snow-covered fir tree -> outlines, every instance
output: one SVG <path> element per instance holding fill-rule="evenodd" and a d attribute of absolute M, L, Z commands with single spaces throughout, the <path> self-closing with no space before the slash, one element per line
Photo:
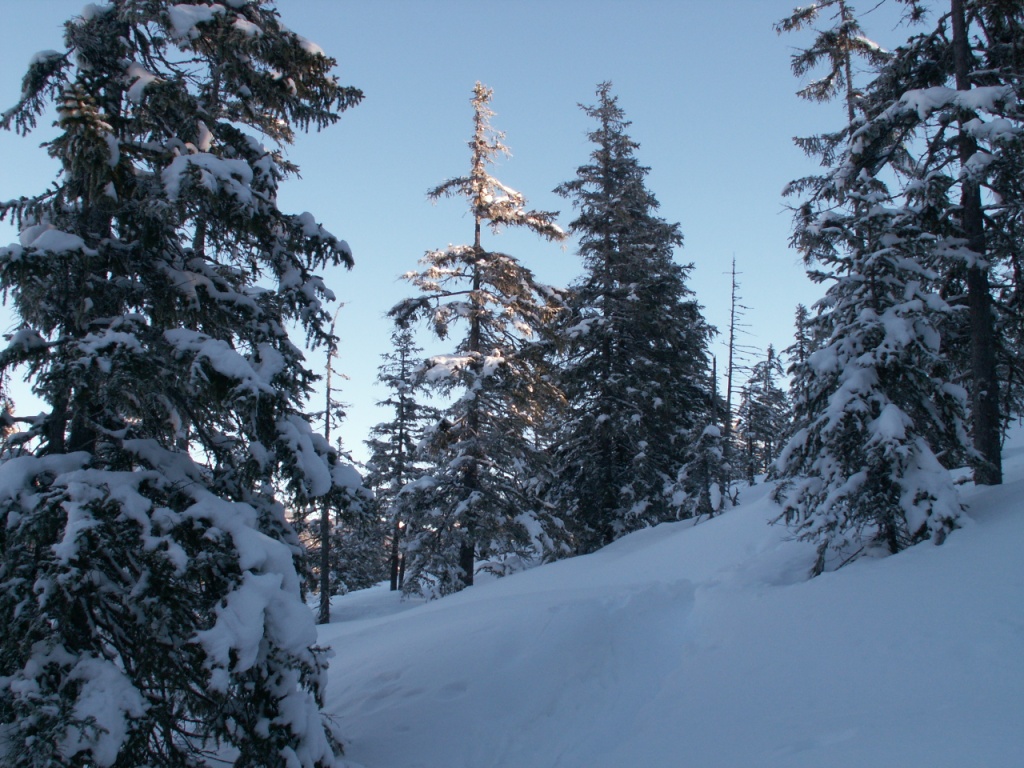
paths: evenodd
<path fill-rule="evenodd" d="M 748 481 L 753 483 L 756 475 L 768 472 L 776 457 L 779 448 L 789 432 L 790 409 L 788 396 L 778 383 L 785 378 L 781 363 L 772 346 L 768 346 L 766 358 L 753 365 L 749 378 L 742 389 L 740 406 L 737 414 L 738 422 L 737 430 L 741 460 Z"/>
<path fill-rule="evenodd" d="M 797 226 L 796 244 L 834 271 L 821 310 L 832 333 L 796 372 L 801 381 L 794 404 L 796 430 L 775 464 L 782 480 L 775 497 L 783 505 L 783 516 L 803 537 L 818 544 L 818 557 L 812 572 L 818 573 L 878 546 L 893 553 L 928 538 L 939 544 L 956 525 L 961 507 L 947 467 L 962 457 L 966 438 L 962 422 L 964 392 L 949 382 L 949 367 L 942 355 L 938 325 L 949 306 L 926 287 L 936 276 L 923 265 L 931 240 L 913 226 L 914 215 L 893 206 L 882 189 L 872 192 L 848 190 L 843 195 L 858 197 L 854 213 L 844 218 L 831 211 L 810 215 Z"/>
<path fill-rule="evenodd" d="M 1012 333 L 1000 333 L 1000 306 L 993 298 L 1000 284 L 1010 287 L 1003 295 L 1012 296 L 1019 279 L 1019 222 L 1024 205 L 1020 183 L 1024 85 L 1020 74 L 1024 55 L 1020 42 L 1024 33 L 1024 5 L 977 0 L 950 0 L 945 12 L 936 15 L 931 29 L 915 35 L 889 53 L 858 99 L 858 117 L 849 130 L 848 152 L 834 164 L 847 163 L 846 178 L 896 179 L 904 192 L 904 199 L 919 218 L 915 225 L 933 239 L 930 265 L 937 270 L 943 296 L 966 311 L 953 313 L 943 327 L 944 347 L 970 394 L 970 417 L 976 482 L 990 484 L 1000 483 L 1000 389 L 1021 358 Z M 914 20 L 925 20 L 933 7 L 914 0 L 902 0 Z"/>
<path fill-rule="evenodd" d="M 439 421 L 439 412 L 434 406 L 420 401 L 424 382 L 416 380 L 414 375 L 422 360 L 422 348 L 416 345 L 412 328 L 396 327 L 391 336 L 393 350 L 383 354 L 377 380 L 389 390 L 388 397 L 377 404 L 392 410 L 392 419 L 375 425 L 366 444 L 371 453 L 367 466 L 367 483 L 374 490 L 379 518 L 386 520 L 390 581 L 391 590 L 401 589 L 404 581 L 404 552 L 403 539 L 411 530 L 411 524 L 424 521 L 420 504 L 425 504 L 418 482 L 426 475 L 427 469 L 420 457 L 419 446 L 427 430 Z"/>
<path fill-rule="evenodd" d="M 432 199 L 448 196 L 465 197 L 474 221 L 474 242 L 426 253 L 422 270 L 405 275 L 420 291 L 420 296 L 399 303 L 391 312 L 400 326 L 424 319 L 439 339 L 449 339 L 456 326 L 464 331 L 451 354 L 430 356 L 417 376 L 438 394 L 453 400 L 424 441 L 425 458 L 431 465 L 430 519 L 408 544 L 407 589 L 441 594 L 472 585 L 478 557 L 488 561 L 488 567 L 499 572 L 525 559 L 530 561 L 551 544 L 555 526 L 537 498 L 535 464 L 545 459 L 533 439 L 538 419 L 548 412 L 545 401 L 558 395 L 533 356 L 525 352 L 526 343 L 561 307 L 558 292 L 537 282 L 531 272 L 512 256 L 483 247 L 483 228 L 523 227 L 551 241 L 565 238 L 552 213 L 526 209 L 524 196 L 490 175 L 488 168 L 496 156 L 507 153 L 502 134 L 490 127 L 492 91 L 478 82 L 473 93 L 474 125 L 470 174 L 448 180 L 429 193 Z"/>
<path fill-rule="evenodd" d="M 572 201 L 578 215 L 571 228 L 577 235 L 586 274 L 570 290 L 570 313 L 563 324 L 564 348 L 560 380 L 569 406 L 559 437 L 558 474 L 561 481 L 554 494 L 555 503 L 570 516 L 578 551 L 592 551 L 631 531 L 682 515 L 686 494 L 678 487 L 691 451 L 712 421 L 712 391 L 708 345 L 711 330 L 685 281 L 691 268 L 674 261 L 674 250 L 683 244 L 679 226 L 656 216 L 658 201 L 645 185 L 647 171 L 634 154 L 638 146 L 626 132 L 630 125 L 606 82 L 597 88 L 598 103 L 583 110 L 598 123 L 589 136 L 595 147 L 588 163 L 578 168 L 577 177 L 555 190 Z"/>
<path fill-rule="evenodd" d="M 790 365 L 801 365 L 806 362 L 811 352 L 817 346 L 810 313 L 806 306 L 798 303 L 794 313 L 794 339 L 792 344 L 783 351 L 784 356 L 790 361 Z"/>
<path fill-rule="evenodd" d="M 804 389 L 807 377 L 799 372 L 806 366 L 811 353 L 823 343 L 828 336 L 825 325 L 829 317 L 816 313 L 813 317 L 805 305 L 798 303 L 794 316 L 794 339 L 792 344 L 783 351 L 783 356 L 788 362 L 786 372 L 789 377 L 789 389 L 788 396 L 790 411 L 789 429 L 779 437 L 777 445 L 781 447 L 789 438 L 793 429 L 792 414 L 793 402 L 805 397 Z"/>
<path fill-rule="evenodd" d="M 297 129 L 327 127 L 362 97 L 330 74 L 335 60 L 282 25 L 277 12 L 262 2 L 201 3 L 116 0 L 89 7 L 65 25 L 65 50 L 36 55 L 24 80 L 22 100 L 3 115 L 2 126 L 28 133 L 51 104 L 57 111 L 57 136 L 45 145 L 62 170 L 51 188 L 0 207 L 20 228 L 20 243 L 0 248 L 0 286 L 20 324 L 0 356 L 5 378 L 21 363 L 46 410 L 38 417 L 11 416 L 24 430 L 7 436 L 0 475 L 0 761 L 9 766 L 201 766 L 222 756 L 240 766 L 336 766 L 341 746 L 319 713 L 326 670 L 295 564 L 302 555 L 281 499 L 304 505 L 346 483 L 351 474 L 301 412 L 315 379 L 286 328 L 296 323 L 314 346 L 329 340 L 324 303 L 332 298 L 317 272 L 327 265 L 351 264 L 350 249 L 307 214 L 286 215 L 276 205 L 278 183 L 296 170 L 280 154 Z"/>
<path fill-rule="evenodd" d="M 735 503 L 732 495 L 732 468 L 730 464 L 733 452 L 729 448 L 722 428 L 716 423 L 708 423 L 687 450 L 687 460 L 677 474 L 672 501 L 678 518 L 693 518 L 712 517 L 724 511 L 728 504 Z"/>
<path fill-rule="evenodd" d="M 811 572 L 819 573 L 874 549 L 895 552 L 926 538 L 940 544 L 957 523 L 961 505 L 946 467 L 962 458 L 966 439 L 962 419 L 964 403 L 962 390 L 950 383 L 950 368 L 944 356 L 939 329 L 952 310 L 934 290 L 937 279 L 934 236 L 922 226 L 924 210 L 912 200 L 893 195 L 883 181 L 860 170 L 881 164 L 862 135 L 866 102 L 849 82 L 845 100 L 854 118 L 846 128 L 822 141 L 804 141 L 801 146 L 821 158 L 825 173 L 791 183 L 788 192 L 806 196 L 797 210 L 793 243 L 811 267 L 811 278 L 831 284 L 812 324 L 813 352 L 794 364 L 795 431 L 775 464 L 782 481 L 774 497 L 783 505 L 783 516 L 803 537 L 818 544 L 818 557 Z"/>

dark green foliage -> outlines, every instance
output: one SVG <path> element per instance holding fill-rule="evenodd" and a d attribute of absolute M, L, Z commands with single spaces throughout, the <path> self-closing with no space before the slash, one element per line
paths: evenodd
<path fill-rule="evenodd" d="M 855 126 L 845 176 L 851 178 L 862 173 L 877 179 L 894 173 L 904 187 L 907 202 L 917 213 L 920 227 L 934 238 L 930 265 L 939 270 L 939 291 L 955 307 L 966 310 L 954 314 L 943 329 L 955 375 L 968 389 L 976 481 L 992 485 L 1001 481 L 999 434 L 1015 399 L 1000 392 L 1004 388 L 1014 388 L 1013 373 L 1021 356 L 1016 327 L 1014 294 L 1019 294 L 1019 222 L 1023 205 L 1019 180 L 1024 146 L 1024 117 L 1020 106 L 1024 92 L 1020 74 L 1024 59 L 1024 8 L 1018 3 L 978 0 L 951 0 L 949 12 L 935 17 L 934 26 L 898 47 L 865 91 L 863 124 Z"/>
<path fill-rule="evenodd" d="M 421 519 L 419 505 L 422 499 L 414 484 L 426 474 L 427 469 L 421 457 L 420 444 L 427 430 L 439 421 L 439 411 L 432 406 L 419 402 L 418 397 L 422 396 L 423 382 L 415 381 L 415 374 L 420 365 L 422 349 L 415 345 L 412 330 L 398 326 L 392 334 L 393 351 L 382 355 L 384 362 L 379 369 L 378 381 L 389 389 L 389 397 L 378 404 L 389 408 L 393 411 L 393 419 L 376 425 L 371 431 L 371 438 L 365 442 L 371 451 L 368 467 L 367 483 L 374 490 L 379 518 L 385 523 L 391 590 L 402 589 L 404 579 L 404 538 L 408 536 L 414 541 L 419 533 L 411 530 L 410 524 Z"/>
<path fill-rule="evenodd" d="M 295 128 L 325 127 L 362 97 L 329 74 L 335 62 L 280 25 L 276 12 L 261 2 L 219 5 L 116 0 L 106 7 L 91 6 L 64 27 L 67 50 L 32 63 L 21 102 L 3 115 L 3 127 L 29 132 L 44 107 L 57 105 L 58 135 L 45 146 L 63 170 L 51 189 L 1 207 L 21 229 L 21 243 L 0 249 L 0 285 L 21 325 L 0 357 L 4 378 L 22 363 L 47 411 L 7 439 L 0 473 L 0 756 L 5 765 L 199 766 L 224 751 L 240 766 L 295 765 L 336 766 L 340 747 L 319 716 L 325 665 L 295 569 L 302 552 L 280 499 L 303 505 L 346 485 L 346 468 L 301 413 L 315 378 L 285 329 L 294 322 L 314 345 L 330 340 L 324 302 L 333 298 L 316 272 L 328 265 L 351 264 L 349 248 L 306 215 L 286 215 L 276 207 L 277 184 L 296 169 L 255 137 L 288 143 Z"/>
<path fill-rule="evenodd" d="M 902 54 L 880 58 L 881 74 L 863 91 L 847 85 L 848 126 L 831 137 L 826 148 L 809 145 L 827 171 L 791 184 L 788 192 L 806 196 L 796 211 L 793 244 L 803 254 L 813 279 L 830 284 L 814 318 L 798 313 L 798 340 L 793 349 L 795 431 L 775 464 L 782 481 L 774 497 L 783 505 L 783 517 L 805 538 L 819 545 L 813 574 L 840 565 L 874 548 L 893 553 L 927 538 L 939 544 L 956 525 L 961 506 L 947 470 L 963 457 L 966 438 L 962 424 L 964 392 L 952 383 L 942 331 L 955 315 L 937 291 L 951 243 L 935 229 L 934 208 L 919 192 L 932 183 L 911 160 L 902 117 L 916 99 L 942 101 L 945 89 L 902 98 L 902 93 L 882 95 Z M 886 167 L 905 176 L 904 194 L 893 194 L 879 172 Z M 853 52 L 838 49 L 835 56 L 849 60 Z"/>
<path fill-rule="evenodd" d="M 589 163 L 578 168 L 577 177 L 556 190 L 572 201 L 579 215 L 571 227 L 578 236 L 586 274 L 570 291 L 568 316 L 561 322 L 563 356 L 560 380 L 569 404 L 558 440 L 558 475 L 561 481 L 555 492 L 556 504 L 568 512 L 579 551 L 591 551 L 626 533 L 680 515 L 681 500 L 673 486 L 678 482 L 692 443 L 710 421 L 711 386 L 707 345 L 712 332 L 685 282 L 690 268 L 674 262 L 674 250 L 683 244 L 679 227 L 656 216 L 658 202 L 645 186 L 646 170 L 635 157 L 637 146 L 625 132 L 629 125 L 608 84 L 598 87 L 598 105 L 583 108 L 599 124 L 589 135 L 595 146 Z"/>
<path fill-rule="evenodd" d="M 787 394 L 779 385 L 784 376 L 781 364 L 772 346 L 768 346 L 767 357 L 753 366 L 750 376 L 743 389 L 741 402 L 737 416 L 740 460 L 749 482 L 753 483 L 755 475 L 768 473 L 790 429 L 790 407 Z"/>
<path fill-rule="evenodd" d="M 795 431 L 775 464 L 782 481 L 774 497 L 783 505 L 783 516 L 803 537 L 818 544 L 818 558 L 812 572 L 820 573 L 877 546 L 894 553 L 926 538 L 940 544 L 955 526 L 961 507 L 947 469 L 962 457 L 966 438 L 962 424 L 964 392 L 949 382 L 949 369 L 942 355 L 938 326 L 951 309 L 926 287 L 936 275 L 923 266 L 932 241 L 915 226 L 916 211 L 895 207 L 882 188 L 866 192 L 853 189 L 849 214 L 842 218 L 830 209 L 825 228 L 818 217 L 799 218 L 794 241 L 824 268 L 830 268 L 830 286 L 820 306 L 821 327 L 830 331 L 811 354 L 793 366 Z"/>

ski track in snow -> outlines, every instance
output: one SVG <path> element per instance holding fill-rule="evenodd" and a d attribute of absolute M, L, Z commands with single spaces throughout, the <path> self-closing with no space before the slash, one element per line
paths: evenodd
<path fill-rule="evenodd" d="M 995 488 L 964 488 L 970 510 L 964 525 L 942 547 L 922 544 L 894 557 L 861 560 L 808 582 L 813 547 L 790 540 L 784 527 L 767 525 L 777 513 L 764 484 L 744 490 L 741 506 L 712 521 L 663 525 L 630 535 L 599 552 L 484 583 L 439 601 L 400 600 L 383 585 L 335 599 L 332 624 L 320 628 L 320 642 L 335 648 L 326 708 L 337 717 L 351 765 L 369 768 L 808 768 L 1024 766 L 1024 503 L 1024 430 L 1019 428 L 1005 455 L 1006 484 Z"/>

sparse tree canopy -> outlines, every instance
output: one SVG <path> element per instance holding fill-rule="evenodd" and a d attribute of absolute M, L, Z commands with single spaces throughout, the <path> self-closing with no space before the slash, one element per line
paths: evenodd
<path fill-rule="evenodd" d="M 391 409 L 392 419 L 374 426 L 366 443 L 371 452 L 368 467 L 367 483 L 375 490 L 377 508 L 382 519 L 386 520 L 390 542 L 390 578 L 392 591 L 402 588 L 404 580 L 404 538 L 409 537 L 415 542 L 419 533 L 411 530 L 410 525 L 414 520 L 424 520 L 417 505 L 424 503 L 422 490 L 415 485 L 428 473 L 419 448 L 427 430 L 439 421 L 438 409 L 420 401 L 425 382 L 415 380 L 415 372 L 420 367 L 422 349 L 415 344 L 413 332 L 410 327 L 397 327 L 391 335 L 393 350 L 382 355 L 384 362 L 379 368 L 378 381 L 389 389 L 389 397 L 377 404 Z"/>
<path fill-rule="evenodd" d="M 473 95 L 474 121 L 470 175 L 449 180 L 430 192 L 430 197 L 455 196 L 466 198 L 474 221 L 474 243 L 428 252 L 422 260 L 423 270 L 405 275 L 420 291 L 420 296 L 403 301 L 390 312 L 401 325 L 421 318 L 429 323 L 438 339 L 449 339 L 454 325 L 466 329 L 452 353 L 428 358 L 418 376 L 438 393 L 455 398 L 425 442 L 428 460 L 433 466 L 433 524 L 423 528 L 409 566 L 409 588 L 442 593 L 473 584 L 476 558 L 492 558 L 491 568 L 501 569 L 501 559 L 534 557 L 537 553 L 534 519 L 541 513 L 532 489 L 532 465 L 543 458 L 531 440 L 537 419 L 546 412 L 544 401 L 557 395 L 533 356 L 525 353 L 525 342 L 560 309 L 559 293 L 537 282 L 530 271 L 509 255 L 484 248 L 481 232 L 486 225 L 496 232 L 505 226 L 521 226 L 553 241 L 565 238 L 552 213 L 528 210 L 523 195 L 491 176 L 487 169 L 496 156 L 506 152 L 502 134 L 490 128 L 492 91 L 477 82 Z"/>

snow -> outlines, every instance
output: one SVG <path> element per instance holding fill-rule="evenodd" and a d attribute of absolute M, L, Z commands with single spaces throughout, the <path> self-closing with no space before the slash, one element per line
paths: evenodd
<path fill-rule="evenodd" d="M 226 9 L 223 5 L 214 3 L 210 5 L 194 5 L 180 4 L 172 6 L 168 9 L 168 14 L 171 25 L 171 39 L 197 39 L 201 34 L 196 25 L 213 21 L 217 15 L 225 13 Z"/>
<path fill-rule="evenodd" d="M 21 246 L 35 248 L 39 253 L 50 254 L 57 254 L 74 251 L 80 251 L 86 254 L 95 255 L 95 251 L 86 247 L 84 240 L 76 235 L 56 229 L 53 225 L 47 222 L 28 226 L 23 228 L 19 235 Z"/>
<path fill-rule="evenodd" d="M 91 753 L 97 766 L 104 768 L 115 764 L 121 747 L 130 730 L 129 719 L 142 717 L 148 707 L 141 692 L 136 689 L 127 675 L 111 661 L 86 654 L 78 660 L 68 679 L 81 682 L 82 686 L 73 710 L 75 717 L 84 720 L 92 717 L 102 726 L 96 729 L 86 726 L 69 728 L 68 736 L 62 745 L 62 752 L 66 755 L 73 755 L 84 747 Z"/>
<path fill-rule="evenodd" d="M 1006 767 L 1024 765 L 1024 612 L 1019 597 L 1024 589 L 1024 520 L 1019 501 L 1024 491 L 1024 429 L 1018 428 L 1005 456 L 1006 484 L 992 488 L 963 487 L 968 512 L 943 546 L 919 545 L 895 556 L 865 558 L 809 581 L 806 575 L 815 558 L 814 545 L 796 542 L 785 528 L 767 524 L 778 515 L 767 483 L 742 490 L 741 505 L 704 523 L 682 522 L 639 531 L 592 555 L 569 559 L 497 580 L 482 574 L 474 588 L 437 601 L 402 600 L 384 585 L 334 599 L 333 623 L 320 627 L 319 642 L 336 648 L 326 703 L 346 741 L 346 757 L 354 766 L 422 768 L 623 768 L 737 768 L 861 768 L 865 766 Z"/>
<path fill-rule="evenodd" d="M 332 473 L 325 459 L 328 449 L 323 437 L 313 432 L 307 420 L 300 416 L 295 415 L 287 417 L 276 425 L 279 436 L 294 457 L 299 475 L 304 479 L 307 493 L 312 496 L 323 496 L 331 490 L 333 483 Z"/>
<path fill-rule="evenodd" d="M 299 35 L 295 36 L 301 48 L 307 53 L 314 56 L 326 57 L 326 53 L 324 51 L 318 44 Z"/>
<path fill-rule="evenodd" d="M 1012 86 L 1008 85 L 980 87 L 962 91 L 940 86 L 907 91 L 894 106 L 888 110 L 889 114 L 905 110 L 916 112 L 921 120 L 926 119 L 935 111 L 953 105 L 968 110 L 978 112 L 997 113 L 1000 103 L 1015 104 L 1015 98 Z"/>
<path fill-rule="evenodd" d="M 30 59 L 29 65 L 43 64 L 54 59 L 62 58 L 64 54 L 54 50 L 50 49 L 36 52 Z"/>
<path fill-rule="evenodd" d="M 251 38 L 262 37 L 263 31 L 259 26 L 242 18 L 239 17 L 234 19 L 232 25 L 244 35 Z"/>
<path fill-rule="evenodd" d="M 127 93 L 127 98 L 135 104 L 141 104 L 144 90 L 152 82 L 159 80 L 158 76 L 148 70 L 142 65 L 136 62 L 131 62 L 126 69 L 126 74 L 133 82 Z"/>
<path fill-rule="evenodd" d="M 178 156 L 162 172 L 161 176 L 168 198 L 173 201 L 178 199 L 181 189 L 182 179 L 189 169 L 193 167 L 198 169 L 200 183 L 214 194 L 224 190 L 244 204 L 251 204 L 253 195 L 251 187 L 253 179 L 253 169 L 243 160 L 222 158 L 214 154 L 199 152 L 198 153 Z"/>
<path fill-rule="evenodd" d="M 253 396 L 261 394 L 274 395 L 275 391 L 271 379 L 275 371 L 274 367 L 259 363 L 255 364 L 241 355 L 222 339 L 212 338 L 204 334 L 187 329 L 172 329 L 164 332 L 164 338 L 180 357 L 195 355 L 191 373 L 195 378 L 202 379 L 207 377 L 204 364 L 217 373 L 235 382 L 236 392 L 247 392 Z"/>

